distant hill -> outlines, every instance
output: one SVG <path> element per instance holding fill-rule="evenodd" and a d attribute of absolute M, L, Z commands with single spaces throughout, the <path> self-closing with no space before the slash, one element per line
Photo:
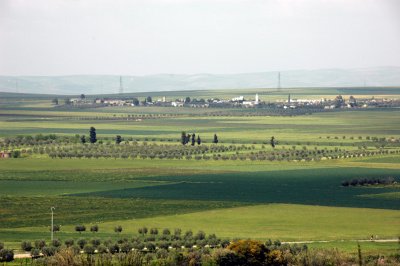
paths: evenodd
<path fill-rule="evenodd" d="M 258 73 L 252 73 L 221 75 L 217 74 L 205 74 L 183 75 L 163 74 L 143 76 L 122 76 L 124 93 L 138 92 L 188 90 L 236 89 L 249 88 L 276 88 L 278 83 L 278 72 L 260 72 Z M 70 76 L 0 76 L 0 91 L 7 92 L 76 95 L 81 93 L 90 94 L 109 94 L 118 93 L 119 89 L 119 76 L 115 75 L 74 75 Z M 281 87 L 339 87 L 386 86 L 400 86 L 400 67 L 377 67 L 375 68 L 341 69 L 299 70 L 281 71 Z"/>

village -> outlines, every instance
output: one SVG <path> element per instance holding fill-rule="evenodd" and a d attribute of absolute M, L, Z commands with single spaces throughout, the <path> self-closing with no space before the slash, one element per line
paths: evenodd
<path fill-rule="evenodd" d="M 149 95 L 141 100 L 135 97 L 129 98 L 124 96 L 109 98 L 88 98 L 83 94 L 78 98 L 65 99 L 65 104 L 60 106 L 68 106 L 84 108 L 114 106 L 128 106 L 132 107 L 143 106 L 174 107 L 207 108 L 264 108 L 291 109 L 311 107 L 324 110 L 335 109 L 379 108 L 392 107 L 400 107 L 400 100 L 388 98 L 375 98 L 374 96 L 367 98 L 357 98 L 353 96 L 346 98 L 341 95 L 337 96 L 333 99 L 324 98 L 318 99 L 295 98 L 289 93 L 286 99 L 280 99 L 273 101 L 262 100 L 258 94 L 255 94 L 254 98 L 248 98 L 241 95 L 228 99 L 213 98 L 203 99 L 199 99 L 187 97 L 176 99 L 167 99 L 164 95 L 160 98 L 154 99 Z M 58 98 L 52 101 L 58 103 Z"/>

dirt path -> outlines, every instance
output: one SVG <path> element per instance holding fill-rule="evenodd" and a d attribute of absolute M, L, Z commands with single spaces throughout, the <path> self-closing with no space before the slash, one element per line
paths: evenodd
<path fill-rule="evenodd" d="M 340 242 L 344 242 L 348 241 L 353 242 L 373 242 L 382 243 L 397 242 L 400 240 L 398 239 L 383 239 L 367 240 L 363 239 L 365 240 L 324 240 L 306 241 L 300 241 L 286 242 L 282 242 L 282 244 L 304 244 L 319 243 L 323 243 Z"/>

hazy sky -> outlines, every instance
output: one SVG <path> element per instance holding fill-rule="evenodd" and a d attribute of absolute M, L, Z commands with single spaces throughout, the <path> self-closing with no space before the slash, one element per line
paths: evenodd
<path fill-rule="evenodd" d="M 54 75 L 77 74 L 107 74 L 140 75 L 163 73 L 234 73 L 271 71 L 295 69 L 348 68 L 378 66 L 400 66 L 400 0 L 243 0 L 145 0 L 141 1 L 113 0 L 0 0 L 0 75 Z"/>

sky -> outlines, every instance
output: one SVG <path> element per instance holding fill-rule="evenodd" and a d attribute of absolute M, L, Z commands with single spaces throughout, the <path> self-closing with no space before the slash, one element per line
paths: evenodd
<path fill-rule="evenodd" d="M 342 68 L 358 68 L 382 66 L 400 66 L 400 0 L 142 0 L 0 0 L 0 75 L 63 75 L 86 74 L 143 75 L 164 73 L 177 74 L 213 73 L 218 74 L 241 73 L 303 69 Z"/>

